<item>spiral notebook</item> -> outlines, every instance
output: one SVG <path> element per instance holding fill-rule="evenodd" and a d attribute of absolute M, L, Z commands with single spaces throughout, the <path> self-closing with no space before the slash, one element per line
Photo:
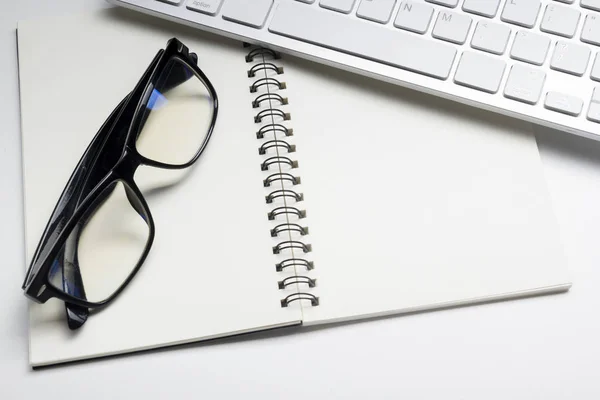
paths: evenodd
<path fill-rule="evenodd" d="M 216 129 L 205 153 L 182 182 L 147 198 L 156 223 L 156 237 L 151 253 L 139 274 L 116 302 L 90 318 L 82 329 L 73 333 L 66 327 L 63 304 L 56 300 L 30 306 L 30 363 L 39 366 L 149 349 L 286 326 L 320 324 L 449 307 L 567 290 L 570 286 L 564 255 L 530 124 L 471 109 L 439 99 L 277 53 L 119 9 L 110 9 L 98 13 L 21 22 L 18 29 L 27 256 L 28 261 L 63 186 L 86 146 L 115 105 L 130 90 L 159 48 L 175 35 L 199 56 L 199 65 L 213 83 L 221 101 Z"/>

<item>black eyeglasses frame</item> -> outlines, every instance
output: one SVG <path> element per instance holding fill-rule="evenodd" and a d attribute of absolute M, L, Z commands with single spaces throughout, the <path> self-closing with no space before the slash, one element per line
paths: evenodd
<path fill-rule="evenodd" d="M 73 305 L 86 308 L 99 308 L 108 305 L 123 291 L 135 276 L 147 258 L 155 236 L 155 224 L 147 203 L 134 180 L 136 169 L 142 165 L 173 170 L 188 168 L 196 162 L 204 151 L 215 128 L 218 112 L 218 99 L 216 91 L 209 79 L 197 65 L 198 57 L 177 39 L 173 38 L 167 44 L 166 48 L 159 51 L 131 93 L 122 100 L 102 126 L 80 159 L 58 201 L 36 249 L 22 287 L 27 297 L 39 303 L 44 303 L 51 298 L 56 298 Z M 72 231 L 87 212 L 104 200 L 103 193 L 116 182 L 122 182 L 130 202 L 149 226 L 149 237 L 143 253 L 129 276 L 111 296 L 99 302 L 86 301 L 57 289 L 49 282 L 49 274 L 52 263 L 58 255 Z M 174 59 L 182 63 L 193 71 L 206 87 L 213 102 L 212 118 L 205 138 L 195 155 L 188 162 L 181 164 L 171 164 L 153 160 L 142 155 L 136 149 L 137 135 L 143 123 L 144 109 L 163 70 Z M 104 171 L 99 165 L 106 154 L 113 154 L 120 151 L 118 160 L 88 193 L 82 194 L 83 189 L 96 170 Z M 126 135 L 124 141 L 119 139 L 119 134 Z"/>

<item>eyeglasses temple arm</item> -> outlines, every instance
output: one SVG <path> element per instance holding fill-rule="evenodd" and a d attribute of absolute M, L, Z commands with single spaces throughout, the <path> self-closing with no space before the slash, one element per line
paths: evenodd
<path fill-rule="evenodd" d="M 64 254 L 63 260 L 63 292 L 73 295 L 76 293 L 69 293 L 69 287 L 78 293 L 77 297 L 85 300 L 87 299 L 76 252 L 76 243 L 71 247 L 70 254 Z M 89 309 L 85 307 L 73 304 L 65 301 L 65 308 L 68 326 L 71 330 L 75 330 L 79 328 L 86 322 L 89 315 Z M 121 110 L 125 105 L 130 94 L 128 94 L 118 105 L 113 111 L 103 127 L 108 132 L 99 132 L 97 136 L 102 137 L 108 134 L 115 124 L 117 117 L 121 114 Z M 87 193 L 83 191 L 78 200 L 78 204 L 86 197 Z M 89 175 L 84 184 L 84 187 L 88 183 Z M 64 271 L 68 264 L 69 271 Z M 93 169 L 89 167 L 89 172 Z M 78 242 L 78 235 L 76 235 L 77 239 Z"/>
<path fill-rule="evenodd" d="M 79 291 L 80 298 L 85 299 L 85 289 L 78 261 L 76 254 L 71 255 L 72 261 L 70 265 L 71 270 L 69 274 L 63 274 L 63 289 L 66 291 L 69 286 Z M 81 306 L 76 305 L 71 303 L 65 302 L 65 308 L 68 325 L 71 330 L 75 330 L 79 328 L 86 322 L 89 315 L 89 309 Z M 181 66 L 178 71 L 173 71 L 176 75 L 172 86 L 164 88 L 165 92 L 191 79 L 193 76 L 186 73 L 186 69 Z M 120 115 L 120 110 L 126 103 L 128 95 L 119 105 L 111 115 L 116 116 Z M 196 65 L 198 61 L 198 56 L 194 53 L 189 53 L 190 57 Z M 115 121 L 108 121 L 105 124 L 106 127 L 112 127 Z M 65 261 L 69 255 L 65 254 Z"/>

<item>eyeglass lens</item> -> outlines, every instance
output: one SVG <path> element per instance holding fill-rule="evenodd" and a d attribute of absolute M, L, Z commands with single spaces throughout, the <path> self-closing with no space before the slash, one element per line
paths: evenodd
<path fill-rule="evenodd" d="M 49 282 L 55 288 L 78 299 L 93 302 L 101 302 L 107 299 L 121 287 L 134 270 L 145 250 L 149 240 L 150 230 L 140 201 L 132 190 L 124 182 L 116 181 L 103 191 L 93 206 L 89 208 L 83 217 L 71 232 L 49 271 Z"/>
<path fill-rule="evenodd" d="M 190 162 L 205 143 L 208 135 L 214 111 L 214 100 L 205 84 L 188 66 L 178 59 L 174 58 L 169 61 L 154 86 L 148 94 L 136 143 L 137 152 L 149 159 L 171 165 L 181 165 Z"/>

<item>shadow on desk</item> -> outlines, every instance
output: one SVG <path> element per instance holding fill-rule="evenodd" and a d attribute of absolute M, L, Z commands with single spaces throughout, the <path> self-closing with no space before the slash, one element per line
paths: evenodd
<path fill-rule="evenodd" d="M 539 126 L 536 126 L 534 130 L 538 145 L 543 159 L 548 156 L 557 157 L 565 161 L 572 161 L 576 163 L 592 164 L 587 166 L 600 169 L 600 133 L 599 135 L 599 142 L 589 139 Z M 597 129 L 600 132 L 600 124 Z"/>

